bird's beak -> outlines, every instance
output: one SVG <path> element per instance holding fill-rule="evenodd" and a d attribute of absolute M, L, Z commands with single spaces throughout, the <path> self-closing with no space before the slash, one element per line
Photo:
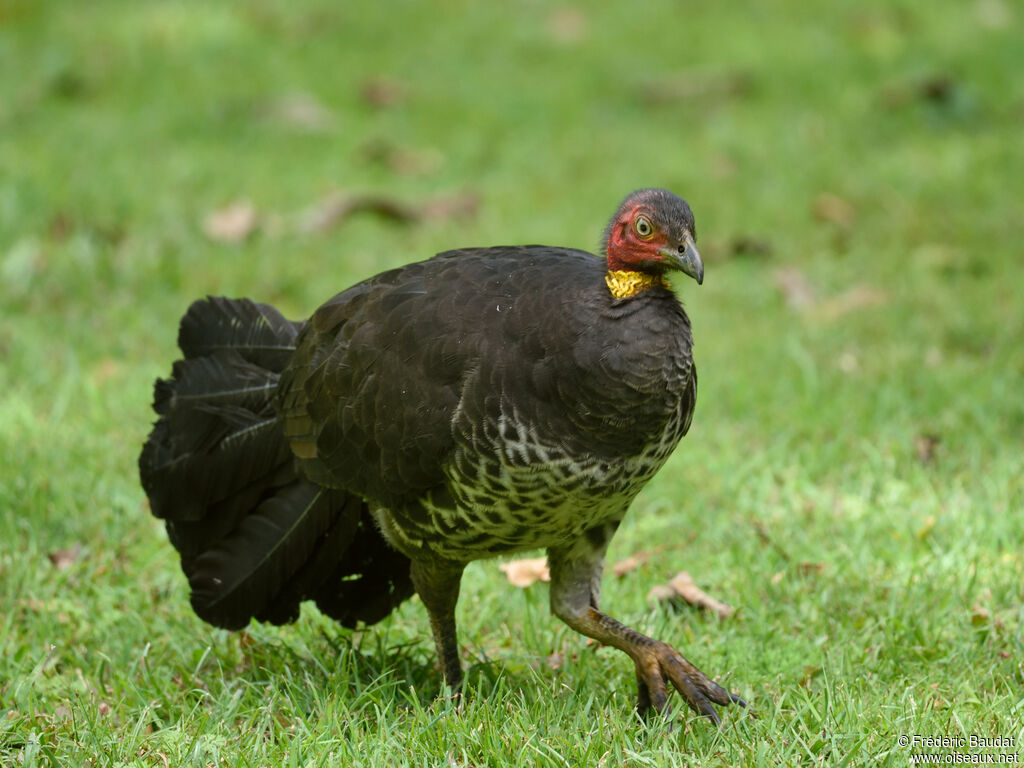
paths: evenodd
<path fill-rule="evenodd" d="M 667 268 L 681 271 L 695 279 L 699 285 L 703 283 L 704 268 L 702 260 L 691 234 L 688 232 L 684 234 L 684 238 L 679 250 L 666 247 L 658 251 L 664 260 L 664 264 Z"/>

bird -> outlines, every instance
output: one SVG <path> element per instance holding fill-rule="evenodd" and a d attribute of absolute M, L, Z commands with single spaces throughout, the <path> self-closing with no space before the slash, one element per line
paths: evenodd
<path fill-rule="evenodd" d="M 603 231 L 601 253 L 539 245 L 462 248 L 380 273 L 335 295 L 304 321 L 292 322 L 267 303 L 210 296 L 192 303 L 180 323 L 178 342 L 182 356 L 154 389 L 155 422 L 139 456 L 139 474 L 152 513 L 163 521 L 189 583 L 193 611 L 211 625 L 238 630 L 254 619 L 279 624 L 294 621 L 307 599 L 344 627 L 375 624 L 415 593 L 425 607 L 444 682 L 458 693 L 464 681 L 454 618 L 463 572 L 469 562 L 534 549 L 546 549 L 550 572 L 550 604 L 553 614 L 582 635 L 625 652 L 635 663 L 638 713 L 666 713 L 673 688 L 697 714 L 720 724 L 717 707 L 747 702 L 709 678 L 670 644 L 653 639 L 613 618 L 599 607 L 605 550 L 636 495 L 661 467 L 691 426 L 698 387 L 690 320 L 667 279 L 677 273 L 703 283 L 704 265 L 695 243 L 695 220 L 689 203 L 666 189 L 645 188 L 626 195 Z"/>

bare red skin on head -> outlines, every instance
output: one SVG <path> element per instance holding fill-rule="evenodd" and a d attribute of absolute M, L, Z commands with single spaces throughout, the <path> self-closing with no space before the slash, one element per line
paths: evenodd
<path fill-rule="evenodd" d="M 651 211 L 646 206 L 641 204 L 624 211 L 609 229 L 606 253 L 609 271 L 625 270 L 661 273 L 661 263 L 664 257 L 657 252 L 668 245 L 666 235 L 658 229 Z M 634 225 L 637 215 L 645 215 L 654 228 L 653 236 L 644 240 L 637 233 Z"/>

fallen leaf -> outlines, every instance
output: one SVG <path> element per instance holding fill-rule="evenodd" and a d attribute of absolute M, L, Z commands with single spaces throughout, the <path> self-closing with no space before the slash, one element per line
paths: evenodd
<path fill-rule="evenodd" d="M 953 100 L 957 86 L 956 80 L 949 76 L 944 74 L 940 74 L 926 78 L 919 83 L 918 88 L 919 93 L 922 99 L 935 103 L 947 103 Z"/>
<path fill-rule="evenodd" d="M 753 79 L 749 73 L 741 71 L 695 71 L 691 70 L 674 76 L 647 83 L 640 88 L 641 99 L 647 104 L 653 106 L 683 101 L 700 100 L 725 100 L 745 95 L 752 90 Z"/>
<path fill-rule="evenodd" d="M 881 92 L 881 100 L 884 105 L 890 108 L 898 108 L 906 106 L 914 102 L 924 101 L 934 105 L 947 106 L 954 104 L 960 92 L 960 87 L 954 78 L 945 73 L 933 73 L 909 82 L 903 82 L 888 86 Z"/>
<path fill-rule="evenodd" d="M 825 568 L 825 564 L 821 562 L 802 562 L 797 565 L 798 572 L 803 575 L 810 575 L 819 574 L 823 572 Z"/>
<path fill-rule="evenodd" d="M 262 117 L 305 132 L 312 133 L 326 132 L 334 129 L 336 121 L 334 114 L 322 103 L 308 93 L 296 93 L 286 95 L 261 107 L 260 112 Z"/>
<path fill-rule="evenodd" d="M 546 556 L 538 558 L 515 560 L 499 564 L 499 569 L 504 572 L 509 582 L 515 587 L 526 588 L 538 581 L 550 582 L 550 574 Z"/>
<path fill-rule="evenodd" d="M 651 588 L 648 594 L 648 599 L 657 603 L 665 602 L 674 598 L 677 597 L 675 590 L 666 584 L 667 585 L 657 585 Z"/>
<path fill-rule="evenodd" d="M 337 226 L 348 217 L 360 213 L 371 213 L 397 222 L 408 223 L 416 219 L 415 211 L 411 207 L 390 198 L 374 196 L 352 196 L 339 193 L 332 193 L 315 204 L 300 216 L 299 230 L 306 233 L 326 231 Z"/>
<path fill-rule="evenodd" d="M 404 175 L 424 175 L 434 173 L 443 166 L 444 158 L 438 150 L 414 150 L 397 146 L 389 142 L 381 140 L 374 140 L 363 146 L 361 152 L 368 162 L 386 167 L 391 170 Z"/>
<path fill-rule="evenodd" d="M 776 542 L 769 533 L 764 523 L 755 519 L 752 523 L 756 534 L 763 543 L 769 546 L 784 560 L 788 561 L 791 559 L 789 553 Z"/>
<path fill-rule="evenodd" d="M 64 571 L 70 568 L 77 560 L 81 552 L 81 546 L 77 544 L 67 548 L 48 553 L 47 556 L 53 566 L 59 571 Z"/>
<path fill-rule="evenodd" d="M 477 197 L 469 193 L 450 197 L 435 198 L 416 205 L 408 204 L 389 197 L 372 195 L 350 195 L 336 192 L 329 195 L 300 215 L 297 230 L 304 233 L 322 232 L 334 228 L 352 216 L 364 213 L 373 214 L 397 223 L 410 224 L 425 220 L 475 215 L 479 202 Z"/>
<path fill-rule="evenodd" d="M 47 227 L 47 231 L 50 238 L 55 241 L 60 242 L 66 241 L 74 229 L 74 224 L 69 215 L 63 211 L 58 211 L 51 219 Z"/>
<path fill-rule="evenodd" d="M 585 36 L 587 32 L 587 19 L 582 9 L 571 7 L 563 7 L 555 10 L 548 16 L 547 23 L 548 32 L 554 41 L 563 45 L 568 45 L 580 42 Z"/>
<path fill-rule="evenodd" d="M 737 235 L 731 240 L 729 249 L 732 256 L 745 257 L 765 258 L 771 255 L 773 251 L 773 247 L 770 241 L 764 238 L 751 235 Z"/>
<path fill-rule="evenodd" d="M 817 219 L 830 223 L 844 230 L 852 230 L 856 219 L 856 213 L 852 204 L 838 195 L 830 193 L 822 193 L 816 197 L 813 203 L 813 213 Z"/>
<path fill-rule="evenodd" d="M 822 673 L 823 669 L 821 666 L 813 665 L 806 665 L 803 670 L 798 684 L 805 687 L 809 685 L 812 681 Z"/>
<path fill-rule="evenodd" d="M 860 370 L 860 363 L 855 353 L 848 351 L 844 351 L 840 356 L 837 362 L 837 366 L 843 373 L 850 374 L 854 374 Z"/>
<path fill-rule="evenodd" d="M 545 662 L 549 669 L 556 671 L 562 668 L 564 661 L 563 654 L 556 652 L 550 654 L 546 657 Z"/>
<path fill-rule="evenodd" d="M 419 216 L 423 219 L 472 218 L 477 214 L 480 202 L 479 198 L 476 194 L 467 192 L 462 194 L 445 197 L 440 197 L 425 201 L 418 208 Z"/>
<path fill-rule="evenodd" d="M 667 586 L 671 593 L 665 592 L 664 588 L 653 588 L 648 596 L 662 601 L 679 598 L 696 607 L 706 609 L 715 613 L 722 619 L 730 617 L 735 613 L 735 609 L 728 605 L 709 596 L 696 585 L 688 571 L 681 571 L 669 581 Z"/>
<path fill-rule="evenodd" d="M 932 515 L 927 515 L 922 522 L 921 526 L 917 531 L 915 535 L 920 540 L 926 539 L 934 528 L 937 522 L 936 516 Z"/>
<path fill-rule="evenodd" d="M 1013 12 L 1009 4 L 1001 0 L 978 0 L 975 4 L 975 14 L 981 26 L 990 29 L 1004 29 L 1013 21 Z"/>
<path fill-rule="evenodd" d="M 696 585 L 688 571 L 682 571 L 669 582 L 669 586 L 673 588 L 684 600 L 693 605 L 713 611 L 721 618 L 726 618 L 735 614 L 735 609 L 727 604 L 709 596 Z"/>
<path fill-rule="evenodd" d="M 92 376 L 93 382 L 97 385 L 101 385 L 110 379 L 118 375 L 121 369 L 121 365 L 118 361 L 111 358 L 104 358 L 95 366 L 92 372 Z"/>
<path fill-rule="evenodd" d="M 941 436 L 933 433 L 922 433 L 915 436 L 914 445 L 915 454 L 919 462 L 926 465 L 934 463 L 936 456 L 936 451 L 941 441 Z"/>
<path fill-rule="evenodd" d="M 819 302 L 815 308 L 815 313 L 824 320 L 831 321 L 837 319 L 857 310 L 885 304 L 888 300 L 888 295 L 884 292 L 868 286 L 859 285 L 851 288 L 835 296 Z"/>
<path fill-rule="evenodd" d="M 646 552 L 641 552 L 623 559 L 615 563 L 612 567 L 612 573 L 616 576 L 620 578 L 635 570 L 648 560 L 649 554 Z"/>
<path fill-rule="evenodd" d="M 815 304 L 817 297 L 817 292 L 802 271 L 794 267 L 777 268 L 773 273 L 774 281 L 785 302 L 790 308 L 800 310 Z"/>
<path fill-rule="evenodd" d="M 254 206 L 249 201 L 238 201 L 208 214 L 203 221 L 203 232 L 212 240 L 223 243 L 236 244 L 244 241 L 255 231 L 258 225 L 258 215 Z"/>
<path fill-rule="evenodd" d="M 364 81 L 360 89 L 360 97 L 367 105 L 378 108 L 388 108 L 396 106 L 407 99 L 407 89 L 400 81 L 387 77 L 374 77 Z"/>

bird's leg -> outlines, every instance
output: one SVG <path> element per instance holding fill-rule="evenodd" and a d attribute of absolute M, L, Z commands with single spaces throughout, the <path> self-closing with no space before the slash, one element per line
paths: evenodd
<path fill-rule="evenodd" d="M 651 708 L 660 713 L 666 709 L 669 685 L 678 690 L 692 709 L 717 723 L 721 722 L 713 705 L 746 704 L 742 699 L 718 685 L 669 645 L 646 636 L 599 611 L 599 588 L 607 539 L 602 544 L 597 531 L 590 531 L 571 546 L 548 549 L 548 558 L 551 576 L 551 605 L 553 613 L 575 630 L 604 644 L 620 649 L 629 655 L 636 665 L 638 691 L 637 710 L 645 715 Z"/>
<path fill-rule="evenodd" d="M 461 579 L 465 563 L 436 559 L 413 559 L 410 572 L 414 587 L 426 607 L 437 652 L 446 682 L 453 689 L 459 689 L 463 680 L 456 633 L 455 608 L 458 599 Z"/>

